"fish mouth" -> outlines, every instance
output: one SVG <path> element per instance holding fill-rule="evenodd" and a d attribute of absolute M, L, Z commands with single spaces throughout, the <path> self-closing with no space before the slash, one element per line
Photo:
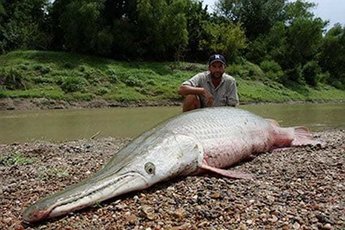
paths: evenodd
<path fill-rule="evenodd" d="M 96 174 L 95 177 L 90 178 L 79 184 L 77 184 L 68 188 L 62 192 L 57 193 L 51 196 L 37 202 L 26 209 L 23 214 L 23 222 L 26 224 L 33 224 L 40 221 L 60 216 L 69 213 L 69 212 L 79 210 L 83 208 L 122 194 L 142 189 L 148 187 L 148 184 L 144 177 L 138 172 L 133 171 L 120 175 L 109 175 L 103 178 L 99 178 L 102 174 Z M 91 179 L 92 184 L 90 184 L 90 179 Z"/>

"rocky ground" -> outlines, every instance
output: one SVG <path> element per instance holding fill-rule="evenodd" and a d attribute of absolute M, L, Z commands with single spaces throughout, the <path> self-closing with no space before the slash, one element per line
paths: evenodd
<path fill-rule="evenodd" d="M 0 197 L 0 229 L 345 229 L 345 130 L 334 130 L 315 133 L 315 137 L 326 142 L 325 146 L 292 148 L 260 155 L 253 160 L 236 166 L 237 170 L 254 174 L 254 180 L 233 180 L 212 175 L 190 176 L 161 183 L 146 190 L 129 194 L 68 215 L 32 226 L 23 224 L 21 215 L 25 207 L 43 197 L 89 176 L 106 163 L 111 156 L 130 140 L 109 138 L 56 143 L 41 142 L 22 144 L 0 145 L 0 174 L 1 178 Z"/>

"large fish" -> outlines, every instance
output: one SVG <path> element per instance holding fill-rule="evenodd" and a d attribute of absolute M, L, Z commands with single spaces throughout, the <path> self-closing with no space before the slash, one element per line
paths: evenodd
<path fill-rule="evenodd" d="M 23 216 L 23 222 L 32 223 L 62 215 L 128 192 L 147 188 L 156 183 L 177 176 L 196 174 L 209 171 L 231 178 L 251 178 L 249 174 L 224 169 L 258 153 L 269 151 L 275 148 L 315 143 L 307 129 L 300 127 L 281 128 L 274 120 L 266 120 L 247 111 L 235 108 L 223 107 L 196 110 L 182 114 L 163 123 L 139 136 L 113 156 L 105 167 L 89 178 L 49 197 L 42 199 L 25 210 Z"/>

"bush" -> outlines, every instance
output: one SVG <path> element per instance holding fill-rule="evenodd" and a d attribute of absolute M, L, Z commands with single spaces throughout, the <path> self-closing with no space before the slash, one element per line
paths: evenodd
<path fill-rule="evenodd" d="M 302 73 L 301 67 L 298 65 L 297 67 L 290 69 L 285 70 L 285 74 L 284 75 L 280 80 L 281 83 L 286 86 L 296 87 L 298 85 L 303 85 L 305 84 L 304 79 Z"/>
<path fill-rule="evenodd" d="M 110 75 L 109 78 L 109 82 L 113 84 L 115 84 L 119 82 L 120 81 L 118 76 L 114 74 L 112 75 Z"/>
<path fill-rule="evenodd" d="M 243 79 L 250 80 L 255 80 L 264 79 L 264 74 L 262 70 L 256 65 L 252 63 L 248 62 L 243 62 L 245 63 L 238 65 L 240 64 L 231 65 L 226 71 L 232 75 L 236 77 L 239 77 Z"/>
<path fill-rule="evenodd" d="M 260 67 L 265 74 L 267 78 L 271 79 L 275 81 L 278 81 L 282 76 L 283 78 L 284 73 L 280 65 L 276 62 L 272 60 L 265 60 L 260 63 Z"/>
<path fill-rule="evenodd" d="M 40 72 L 42 74 L 46 74 L 50 72 L 51 71 L 50 68 L 42 65 L 34 65 L 33 68 L 34 70 Z"/>
<path fill-rule="evenodd" d="M 309 62 L 303 66 L 302 70 L 302 74 L 307 84 L 314 87 L 318 85 L 318 83 L 320 80 L 320 75 L 321 69 L 318 64 L 318 63 L 314 61 L 311 61 Z"/>
<path fill-rule="evenodd" d="M 40 76 L 34 76 L 36 77 L 32 77 L 32 81 L 36 84 L 50 84 L 54 83 L 54 80 L 49 78 L 47 78 Z"/>
<path fill-rule="evenodd" d="M 9 71 L 3 68 L 1 69 L 0 70 L 0 84 L 5 86 L 7 89 L 11 90 L 22 89 L 26 89 L 26 85 L 23 77 L 21 73 L 18 71 L 12 68 Z"/>
<path fill-rule="evenodd" d="M 63 79 L 62 82 L 61 86 L 60 86 L 63 91 L 67 93 L 70 92 L 84 91 L 86 86 L 88 83 L 86 80 L 86 79 L 79 77 L 67 77 Z"/>
<path fill-rule="evenodd" d="M 330 73 L 327 71 L 328 72 L 324 72 L 317 75 L 319 75 L 318 78 L 321 83 L 327 84 L 328 80 L 329 82 L 330 77 Z"/>
<path fill-rule="evenodd" d="M 63 68 L 69 69 L 73 69 L 74 67 L 74 65 L 73 64 L 69 62 L 65 62 L 64 64 L 63 62 Z"/>
<path fill-rule="evenodd" d="M 110 92 L 111 90 L 105 87 L 101 87 L 97 89 L 96 95 L 97 95 L 101 96 L 106 94 Z"/>
<path fill-rule="evenodd" d="M 123 79 L 123 82 L 128 86 L 132 87 L 136 86 L 139 87 L 143 87 L 144 84 L 143 83 L 141 80 L 131 76 L 127 77 L 129 78 Z"/>
<path fill-rule="evenodd" d="M 155 86 L 156 84 L 156 82 L 152 79 L 148 79 L 145 83 L 147 84 L 145 85 Z"/>

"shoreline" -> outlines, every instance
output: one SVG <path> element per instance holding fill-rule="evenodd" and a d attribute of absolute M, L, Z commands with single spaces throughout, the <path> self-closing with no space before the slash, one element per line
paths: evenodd
<path fill-rule="evenodd" d="M 43 98 L 0 98 L 0 111 L 9 111 L 44 110 L 57 110 L 74 109 L 97 108 L 106 108 L 129 107 L 146 107 L 169 106 L 181 106 L 182 102 L 180 101 L 163 100 L 157 101 L 150 101 L 128 102 L 109 101 L 102 99 L 97 99 L 89 101 L 73 101 L 59 100 Z M 314 103 L 329 103 L 340 104 L 345 103 L 345 100 L 327 100 L 313 101 L 307 100 L 309 101 L 297 101 L 275 102 L 240 102 L 240 105 L 259 104 L 291 104 Z"/>
<path fill-rule="evenodd" d="M 2 98 L 0 101 L 0 111 L 7 111 L 16 110 L 20 111 L 31 110 L 58 110 L 71 109 L 94 108 L 105 108 L 128 107 L 134 107 L 157 106 L 181 106 L 181 102 L 168 100 L 163 100 L 155 102 L 151 101 L 129 102 L 107 101 L 103 99 L 97 99 L 89 101 L 74 101 L 58 100 L 43 98 L 14 98 L 16 99 L 8 98 Z"/>
<path fill-rule="evenodd" d="M 307 146 L 295 148 L 288 148 L 259 155 L 254 159 L 231 168 L 253 174 L 255 180 L 233 180 L 212 175 L 190 176 L 171 180 L 155 185 L 150 188 L 118 197 L 74 213 L 33 226 L 27 226 L 22 223 L 22 212 L 30 204 L 47 195 L 61 190 L 66 186 L 76 183 L 99 170 L 120 149 L 132 139 L 110 138 L 97 138 L 63 142 L 64 143 L 40 142 L 6 145 L 0 145 L 0 170 L 3 180 L 0 191 L 3 196 L 0 226 L 10 229 L 61 229 L 66 228 L 81 229 L 100 228 L 143 229 L 147 228 L 158 229 L 251 229 L 255 228 L 264 229 L 343 229 L 345 225 L 344 213 L 345 208 L 342 202 L 345 198 L 343 191 L 345 166 L 344 149 L 345 130 L 333 130 L 314 133 L 314 138 L 325 141 L 326 146 Z"/>

